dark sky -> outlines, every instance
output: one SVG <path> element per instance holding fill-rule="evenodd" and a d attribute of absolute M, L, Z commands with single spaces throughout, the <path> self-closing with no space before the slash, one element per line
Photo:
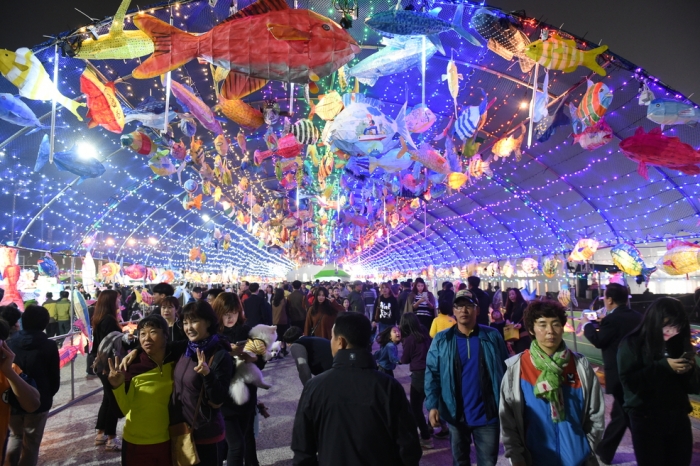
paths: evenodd
<path fill-rule="evenodd" d="M 657 0 L 592 0 L 582 1 L 560 0 L 489 0 L 489 4 L 508 11 L 522 9 L 530 16 L 557 26 L 564 24 L 564 30 L 597 43 L 601 39 L 611 50 L 639 66 L 686 96 L 694 93 L 692 99 L 700 103 L 700 4 L 695 0 L 675 0 L 671 2 L 661 2 Z M 94 18 L 102 18 L 113 15 L 121 0 L 0 0 L 0 47 L 13 50 L 22 46 L 32 46 L 44 41 L 43 34 L 51 35 L 84 25 L 87 19 L 73 8 L 78 8 Z M 138 4 L 142 7 L 157 1 L 141 0 L 143 4 L 133 0 L 132 5 Z"/>

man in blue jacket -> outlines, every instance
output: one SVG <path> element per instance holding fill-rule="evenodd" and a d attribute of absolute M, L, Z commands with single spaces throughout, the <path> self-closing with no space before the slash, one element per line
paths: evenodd
<path fill-rule="evenodd" d="M 480 309 L 476 297 L 467 291 L 461 291 L 454 301 L 453 308 L 457 325 L 436 335 L 432 342 L 427 356 L 425 378 L 426 407 L 429 411 L 430 424 L 438 428 L 441 419 L 446 421 L 449 427 L 454 466 L 470 466 L 470 438 L 474 437 L 478 466 L 495 466 L 498 458 L 499 433 L 498 402 L 500 398 L 500 386 L 505 370 L 505 361 L 508 357 L 506 346 L 499 332 L 489 327 L 476 324 Z"/>

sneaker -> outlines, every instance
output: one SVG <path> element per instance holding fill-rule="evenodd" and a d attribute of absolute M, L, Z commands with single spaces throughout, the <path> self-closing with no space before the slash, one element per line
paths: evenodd
<path fill-rule="evenodd" d="M 107 442 L 108 438 L 108 436 L 103 434 L 97 434 L 95 437 L 95 445 L 100 446 L 98 445 L 103 445 Z"/>
<path fill-rule="evenodd" d="M 420 444 L 423 449 L 432 449 L 434 448 L 434 444 L 432 438 L 427 438 L 429 439 L 420 439 Z"/>
<path fill-rule="evenodd" d="M 444 429 L 434 434 L 433 433 L 433 437 L 439 439 L 447 439 L 449 436 L 449 430 Z"/>
<path fill-rule="evenodd" d="M 121 451 L 122 445 L 121 439 L 118 437 L 116 437 L 112 439 L 108 439 L 105 445 L 105 450 L 108 451 Z"/>

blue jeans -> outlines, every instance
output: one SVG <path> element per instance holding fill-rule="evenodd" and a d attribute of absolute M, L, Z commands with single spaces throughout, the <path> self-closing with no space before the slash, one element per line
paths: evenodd
<path fill-rule="evenodd" d="M 456 425 L 448 424 L 451 437 L 451 444 L 453 459 L 453 466 L 471 466 L 470 454 L 472 437 L 473 435 L 476 450 L 477 466 L 495 466 L 497 462 L 499 445 L 499 439 L 500 427 L 498 422 L 480 427 L 470 427 L 463 423 Z"/>

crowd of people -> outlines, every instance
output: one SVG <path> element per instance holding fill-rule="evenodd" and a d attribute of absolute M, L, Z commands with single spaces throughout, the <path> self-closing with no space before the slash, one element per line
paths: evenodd
<path fill-rule="evenodd" d="M 657 298 L 643 315 L 628 308 L 628 288 L 610 283 L 604 293 L 606 316 L 593 322 L 582 316 L 578 331 L 603 352 L 606 391 L 614 401 L 606 429 L 604 395 L 598 378 L 587 358 L 570 350 L 562 338 L 569 317 L 560 302 L 541 298 L 526 303 L 519 289 L 483 290 L 477 276 L 456 287 L 447 281 L 434 294 L 422 278 L 374 284 L 361 281 L 265 284 L 243 282 L 233 289 L 222 286 L 196 287 L 175 298 L 175 288 L 164 282 L 151 287 L 152 305 L 131 333 L 124 323 L 132 316 L 140 289 L 102 287 L 91 310 L 93 339 L 88 365 L 105 386 L 96 424 L 95 447 L 120 454 L 123 465 L 171 465 L 177 455 L 195 455 L 203 465 L 259 465 L 256 448 L 257 418 L 269 415 L 257 392 L 264 384 L 247 376 L 266 369 L 271 344 L 255 330 L 273 327 L 278 340 L 274 358 L 293 357 L 303 389 L 295 417 L 291 445 L 295 465 L 418 465 L 424 449 L 435 448 L 434 439 L 449 440 L 454 466 L 469 465 L 473 443 L 478 466 L 496 465 L 500 444 L 513 465 L 610 465 L 626 429 L 630 429 L 638 465 L 690 465 L 693 444 L 688 394 L 700 392 L 700 374 L 690 342 L 690 325 L 684 308 L 675 298 Z M 61 291 L 58 302 L 48 296 L 43 306 L 31 305 L 22 313 L 11 305 L 0 309 L 0 387 L 12 394 L 0 401 L 0 432 L 6 432 L 5 461 L 11 465 L 36 465 L 47 416 L 60 383 L 58 344 L 47 337 L 71 331 L 61 324 L 70 295 Z M 393 376 L 398 365 L 408 365 L 410 379 L 409 394 Z M 242 375 L 246 397 L 233 397 L 231 381 Z M 117 431 L 118 419 L 126 417 L 121 437 Z M 266 347 L 261 353 L 250 349 L 257 342 Z"/>

